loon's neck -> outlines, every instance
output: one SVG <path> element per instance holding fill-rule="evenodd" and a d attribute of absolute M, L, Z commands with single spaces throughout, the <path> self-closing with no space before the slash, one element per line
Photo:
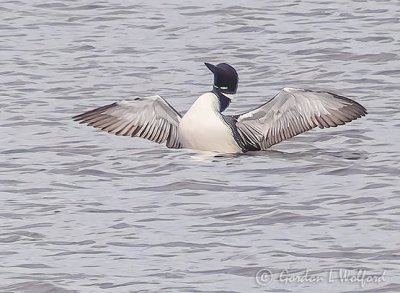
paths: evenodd
<path fill-rule="evenodd" d="M 219 112 L 221 112 L 222 113 L 229 105 L 231 101 L 228 97 L 225 96 L 219 88 L 214 86 L 212 91 L 218 98 L 220 107 L 219 108 Z"/>

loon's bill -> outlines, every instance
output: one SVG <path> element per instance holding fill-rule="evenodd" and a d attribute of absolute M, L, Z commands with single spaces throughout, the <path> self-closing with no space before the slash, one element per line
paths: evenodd
<path fill-rule="evenodd" d="M 121 101 L 95 109 L 73 117 L 76 120 L 116 135 L 141 137 L 159 143 L 165 143 L 170 148 L 185 148 L 226 153 L 237 153 L 241 152 L 265 150 L 273 145 L 316 127 L 323 128 L 336 127 L 366 115 L 367 111 L 362 105 L 348 98 L 328 92 L 289 88 L 285 88 L 270 100 L 254 110 L 238 115 L 223 115 L 222 113 L 230 104 L 232 95 L 236 93 L 238 82 L 238 76 L 234 68 L 224 62 L 215 66 L 206 62 L 207 67 L 214 73 L 214 83 L 212 91 L 205 93 L 198 98 L 183 117 L 160 96 L 153 96 L 126 101 Z"/>

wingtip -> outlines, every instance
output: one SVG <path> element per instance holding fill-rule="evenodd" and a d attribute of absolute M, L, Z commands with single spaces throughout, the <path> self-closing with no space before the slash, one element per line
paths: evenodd
<path fill-rule="evenodd" d="M 96 108 L 80 114 L 74 116 L 71 118 L 75 121 L 81 121 L 81 123 L 84 123 L 85 118 L 87 118 L 91 115 L 96 113 L 100 113 L 110 108 L 114 107 L 119 103 L 115 102 L 110 104 Z"/>
<path fill-rule="evenodd" d="M 366 116 L 368 113 L 367 109 L 363 106 L 360 104 L 356 102 L 355 102 L 359 109 L 359 113 L 357 113 L 361 116 Z"/>
<path fill-rule="evenodd" d="M 76 121 L 80 123 L 80 124 L 85 123 L 86 113 L 83 113 L 76 115 L 72 117 L 71 117 L 73 121 Z"/>
<path fill-rule="evenodd" d="M 81 120 L 81 114 L 73 116 L 70 118 L 74 121 L 78 121 Z"/>
<path fill-rule="evenodd" d="M 364 109 L 363 115 L 364 113 L 363 117 L 364 116 L 368 114 L 368 110 L 364 107 L 362 105 L 363 111 Z"/>

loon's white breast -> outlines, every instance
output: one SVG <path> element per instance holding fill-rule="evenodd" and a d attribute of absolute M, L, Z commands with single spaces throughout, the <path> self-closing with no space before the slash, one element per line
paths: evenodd
<path fill-rule="evenodd" d="M 178 128 L 178 135 L 183 147 L 200 150 L 228 153 L 236 153 L 241 152 L 241 149 L 235 140 L 231 128 L 224 120 L 222 115 L 219 111 L 220 107 L 220 103 L 217 96 L 211 92 L 207 92 L 198 98 L 183 117 L 180 122 Z"/>

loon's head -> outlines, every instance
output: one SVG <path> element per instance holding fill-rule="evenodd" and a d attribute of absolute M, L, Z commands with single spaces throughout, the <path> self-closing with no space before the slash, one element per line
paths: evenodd
<path fill-rule="evenodd" d="M 238 75 L 235 69 L 231 66 L 225 63 L 221 63 L 215 66 L 209 63 L 204 63 L 208 68 L 214 75 L 214 88 L 224 94 L 231 95 L 235 94 L 237 90 L 238 84 Z"/>

